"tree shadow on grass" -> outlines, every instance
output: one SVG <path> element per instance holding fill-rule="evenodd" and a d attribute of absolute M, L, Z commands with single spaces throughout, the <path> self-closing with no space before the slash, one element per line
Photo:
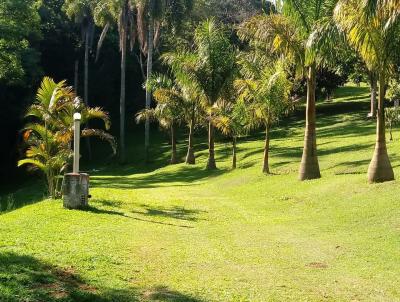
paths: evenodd
<path fill-rule="evenodd" d="M 45 194 L 43 190 L 38 190 L 37 187 L 42 185 L 44 188 L 44 183 L 34 182 L 36 183 L 26 185 L 22 188 L 18 190 L 13 193 L 5 194 L 0 195 L 0 214 L 3 212 L 7 212 L 15 210 L 28 205 L 36 203 L 45 199 Z"/>
<path fill-rule="evenodd" d="M 135 292 L 115 293 L 111 290 L 98 288 L 84 281 L 72 268 L 62 269 L 43 262 L 31 256 L 18 255 L 14 253 L 0 253 L 0 301 L 14 302 L 29 301 L 41 301 L 45 302 L 62 301 L 78 301 L 82 302 L 97 301 L 101 302 L 116 301 L 114 298 L 118 296 L 119 301 L 138 301 L 138 297 Z"/>
<path fill-rule="evenodd" d="M 200 302 L 205 301 L 194 297 L 192 297 L 170 289 L 168 287 L 162 286 L 157 286 L 145 292 L 143 295 L 146 300 L 153 301 L 177 302 Z"/>
<path fill-rule="evenodd" d="M 204 211 L 198 210 L 186 209 L 182 207 L 178 207 L 176 206 L 168 208 L 169 207 L 152 207 L 145 205 L 141 205 L 143 211 L 129 211 L 136 216 L 132 216 L 126 213 L 118 211 L 99 208 L 92 206 L 87 207 L 82 211 L 103 215 L 114 215 L 119 216 L 123 218 L 131 219 L 143 222 L 161 225 L 178 227 L 187 228 L 195 228 L 190 225 L 178 224 L 165 221 L 156 220 L 152 219 L 142 218 L 142 216 L 150 218 L 153 217 L 156 219 L 159 218 L 167 218 L 184 221 L 191 222 L 195 222 L 201 219 L 197 217 L 200 213 L 204 213 Z M 98 203 L 102 203 L 105 201 L 95 201 Z"/>
<path fill-rule="evenodd" d="M 164 286 L 160 286 L 145 290 L 129 287 L 125 289 L 117 289 L 101 287 L 91 284 L 78 275 L 73 268 L 60 268 L 27 255 L 20 255 L 9 252 L 4 253 L 0 253 L 0 301 L 9 302 L 34 301 L 47 302 L 126 302 L 144 301 L 187 302 L 200 302 L 205 301 L 192 296 L 181 293 Z"/>
<path fill-rule="evenodd" d="M 174 171 L 164 171 L 161 173 L 156 173 L 137 175 L 133 177 L 125 177 L 117 176 L 113 177 L 95 176 L 91 177 L 91 183 L 93 187 L 99 187 L 123 189 L 154 188 L 162 186 L 182 186 L 193 185 L 194 182 L 210 178 L 216 177 L 228 171 L 221 169 L 213 171 L 209 171 L 199 167 L 190 167 L 182 165 L 180 168 Z"/>
<path fill-rule="evenodd" d="M 201 210 L 187 209 L 183 207 L 176 206 L 170 207 L 151 207 L 147 205 L 141 205 L 142 211 L 131 211 L 135 214 L 140 214 L 145 216 L 154 217 L 172 218 L 173 219 L 187 221 L 199 221 L 198 215 L 206 212 Z"/>

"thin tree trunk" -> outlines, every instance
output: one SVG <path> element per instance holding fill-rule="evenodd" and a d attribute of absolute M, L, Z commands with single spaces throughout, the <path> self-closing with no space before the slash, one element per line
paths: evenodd
<path fill-rule="evenodd" d="M 172 124 L 171 127 L 170 132 L 171 130 L 171 142 L 172 150 L 170 164 L 175 165 L 173 164 L 177 164 L 177 153 L 176 140 L 176 136 L 174 124 Z"/>
<path fill-rule="evenodd" d="M 75 64 L 74 81 L 74 89 L 77 96 L 78 94 L 79 77 L 79 60 L 75 60 Z"/>
<path fill-rule="evenodd" d="M 389 158 L 387 151 L 385 135 L 385 121 L 384 106 L 384 102 L 386 91 L 386 80 L 382 73 L 379 77 L 379 92 L 377 114 L 376 141 L 375 149 L 373 157 L 369 166 L 368 173 L 368 179 L 369 183 L 382 182 L 394 180 L 394 174 Z"/>
<path fill-rule="evenodd" d="M 232 144 L 232 169 L 236 169 L 237 167 L 237 141 L 236 137 L 233 137 Z"/>
<path fill-rule="evenodd" d="M 320 172 L 317 154 L 316 137 L 316 102 L 315 98 L 316 82 L 316 72 L 315 65 L 309 67 L 307 82 L 307 97 L 306 120 L 306 127 L 305 132 L 303 154 L 299 174 L 299 179 L 302 181 L 307 180 L 316 179 L 321 177 Z"/>
<path fill-rule="evenodd" d="M 371 93 L 370 108 L 370 112 L 368 115 L 368 117 L 375 117 L 376 113 L 377 94 L 377 79 L 374 73 L 370 73 L 370 87 Z"/>
<path fill-rule="evenodd" d="M 390 141 L 393 141 L 393 137 L 392 130 L 393 130 L 392 123 L 390 123 L 389 128 L 390 126 L 389 130 L 390 136 Z"/>
<path fill-rule="evenodd" d="M 85 48 L 84 69 L 84 102 L 86 106 L 89 106 L 89 94 L 88 90 L 89 90 L 88 84 L 89 78 L 89 56 L 90 38 L 90 34 L 91 26 L 87 26 L 85 34 Z M 93 159 L 92 158 L 91 146 L 89 137 L 88 137 L 84 140 L 86 140 L 86 144 L 88 155 L 89 160 Z"/>
<path fill-rule="evenodd" d="M 192 118 L 189 129 L 189 134 L 188 149 L 186 159 L 186 164 L 194 165 L 195 163 L 195 158 L 193 144 L 194 146 L 193 139 L 194 125 L 195 121 L 193 116 Z"/>
<path fill-rule="evenodd" d="M 154 29 L 154 20 L 152 16 L 152 13 L 150 13 L 149 23 L 148 30 L 148 43 L 147 66 L 147 73 L 146 77 L 148 81 L 149 80 L 151 76 L 152 72 L 153 56 Z M 146 162 L 148 159 L 149 148 L 150 142 L 150 123 L 149 119 L 146 119 L 145 126 L 145 154 Z M 151 106 L 151 94 L 152 92 L 148 89 L 146 89 L 146 109 L 149 109 Z M 150 4 L 150 9 L 152 9 L 153 4 L 152 0 Z"/>
<path fill-rule="evenodd" d="M 265 141 L 264 153 L 263 166 L 263 173 L 266 174 L 270 174 L 269 163 L 269 158 L 270 140 L 270 123 L 268 122 L 266 126 Z"/>
<path fill-rule="evenodd" d="M 126 82 L 126 54 L 127 32 L 127 25 L 126 23 L 122 25 L 122 31 L 120 34 L 122 35 L 121 40 L 121 80 L 120 103 L 120 163 L 125 163 L 126 159 L 125 154 L 125 104 Z"/>
<path fill-rule="evenodd" d="M 214 131 L 214 127 L 212 124 L 211 120 L 210 119 L 209 126 L 208 140 L 209 148 L 209 155 L 207 165 L 206 169 L 211 170 L 217 169 L 215 159 L 215 148 L 214 135 L 215 135 Z"/>

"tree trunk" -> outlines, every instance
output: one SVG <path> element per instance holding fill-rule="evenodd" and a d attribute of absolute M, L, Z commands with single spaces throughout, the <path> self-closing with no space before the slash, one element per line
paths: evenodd
<path fill-rule="evenodd" d="M 236 169 L 237 167 L 237 141 L 236 137 L 233 137 L 232 144 L 232 154 L 233 152 L 232 161 L 232 169 Z"/>
<path fill-rule="evenodd" d="M 147 73 L 146 77 L 148 81 L 150 78 L 152 74 L 153 56 L 154 22 L 154 20 L 152 16 L 152 13 L 150 13 L 149 23 L 148 30 L 148 43 L 147 66 Z M 148 156 L 150 140 L 150 122 L 148 118 L 147 117 L 145 124 L 145 157 L 146 161 L 148 160 Z M 147 88 L 146 89 L 146 109 L 149 109 L 151 106 L 151 96 L 152 92 Z M 151 0 L 150 7 L 151 9 L 152 7 L 152 2 Z"/>
<path fill-rule="evenodd" d="M 369 166 L 368 173 L 368 179 L 369 183 L 382 182 L 394 180 L 394 174 L 389 158 L 387 151 L 385 135 L 385 124 L 384 103 L 386 91 L 386 80 L 382 73 L 379 77 L 379 92 L 377 114 L 376 141 L 375 149 L 373 157 Z"/>
<path fill-rule="evenodd" d="M 393 141 L 393 136 L 392 132 L 393 130 L 392 123 L 390 123 L 389 128 L 390 126 L 389 130 L 390 136 L 390 141 Z"/>
<path fill-rule="evenodd" d="M 122 35 L 121 40 L 121 75 L 120 108 L 120 163 L 125 163 L 126 159 L 125 154 L 125 104 L 126 82 L 126 54 L 127 32 L 127 25 L 126 23 L 121 26 L 123 27 L 120 34 Z"/>
<path fill-rule="evenodd" d="M 170 129 L 171 133 L 171 142 L 172 150 L 170 164 L 172 164 L 173 165 L 178 163 L 177 158 L 177 149 L 176 144 L 175 129 L 174 124 L 172 124 Z"/>
<path fill-rule="evenodd" d="M 213 126 L 211 121 L 210 120 L 209 125 L 208 141 L 209 147 L 209 155 L 207 165 L 206 169 L 211 170 L 217 169 L 215 159 L 215 154 L 214 131 L 214 126 Z"/>
<path fill-rule="evenodd" d="M 78 95 L 79 76 L 79 60 L 75 60 L 75 66 L 74 70 L 75 68 L 74 77 L 74 86 L 75 94 Z"/>
<path fill-rule="evenodd" d="M 86 106 L 89 106 L 89 94 L 88 90 L 89 90 L 88 84 L 89 78 L 89 58 L 90 38 L 90 34 L 91 26 L 88 25 L 86 29 L 85 36 L 85 47 L 84 68 L 84 102 Z M 93 159 L 92 158 L 91 146 L 89 137 L 85 138 L 88 155 L 89 160 Z M 89 127 L 88 124 L 87 122 L 87 127 Z"/>
<path fill-rule="evenodd" d="M 316 83 L 316 72 L 315 65 L 309 66 L 309 71 L 307 79 L 307 97 L 306 120 L 306 127 L 305 132 L 303 154 L 299 174 L 299 179 L 302 181 L 307 180 L 316 179 L 321 177 L 320 172 L 317 154 L 316 137 L 316 101 L 315 97 Z"/>
<path fill-rule="evenodd" d="M 193 139 L 194 125 L 195 121 L 193 117 L 189 128 L 189 134 L 188 149 L 186 159 L 186 164 L 194 165 L 195 163 L 195 158 L 193 144 L 194 146 Z"/>
<path fill-rule="evenodd" d="M 269 163 L 269 158 L 270 140 L 270 125 L 271 124 L 267 123 L 266 128 L 265 145 L 264 150 L 263 169 L 263 173 L 266 174 L 270 174 Z"/>
<path fill-rule="evenodd" d="M 368 117 L 375 117 L 376 113 L 377 94 L 377 79 L 374 73 L 370 73 L 370 87 L 371 93 L 370 108 L 370 112 L 368 115 Z"/>

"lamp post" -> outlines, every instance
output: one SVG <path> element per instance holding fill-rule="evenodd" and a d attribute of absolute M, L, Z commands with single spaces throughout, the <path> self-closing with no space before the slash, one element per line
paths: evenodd
<path fill-rule="evenodd" d="M 74 119 L 74 149 L 73 168 L 73 173 L 75 174 L 79 174 L 79 170 L 80 148 L 80 130 L 81 114 L 79 113 L 75 113 L 73 117 Z"/>
<path fill-rule="evenodd" d="M 63 189 L 63 204 L 65 208 L 70 209 L 80 209 L 84 208 L 88 206 L 89 190 L 89 175 L 85 173 L 80 173 L 79 163 L 80 157 L 80 132 L 81 114 L 76 112 L 73 116 L 74 122 L 73 126 L 74 134 L 74 144 L 73 169 L 72 173 L 69 173 L 64 176 Z"/>

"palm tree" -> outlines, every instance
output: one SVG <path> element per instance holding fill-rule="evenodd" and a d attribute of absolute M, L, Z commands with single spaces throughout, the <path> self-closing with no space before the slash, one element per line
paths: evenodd
<path fill-rule="evenodd" d="M 213 123 L 217 129 L 219 129 L 225 136 L 229 137 L 232 141 L 232 169 L 236 169 L 237 165 L 237 140 L 240 136 L 245 134 L 247 121 L 246 118 L 246 109 L 245 104 L 242 100 L 238 99 L 235 100 L 219 99 L 216 104 L 213 108 L 214 114 Z"/>
<path fill-rule="evenodd" d="M 110 120 L 108 114 L 100 108 L 92 108 L 85 106 L 76 95 L 72 87 L 67 87 L 65 81 L 56 83 L 51 79 L 46 77 L 43 80 L 36 96 L 36 101 L 27 110 L 26 116 L 31 122 L 26 125 L 23 130 L 23 137 L 28 147 L 26 153 L 26 158 L 19 161 L 18 166 L 29 165 L 38 168 L 46 174 L 49 193 L 52 198 L 56 198 L 59 193 L 60 175 L 66 168 L 72 154 L 71 147 L 71 143 L 73 139 L 73 114 L 76 112 L 81 112 L 83 124 L 93 119 L 99 119 L 103 121 L 107 131 L 110 127 Z M 108 142 L 113 150 L 113 154 L 117 153 L 114 138 L 104 130 L 98 129 L 92 129 L 84 128 L 81 133 L 82 137 L 87 137 L 96 136 Z"/>
<path fill-rule="evenodd" d="M 113 22 L 117 24 L 119 35 L 119 43 L 121 55 L 121 76 L 120 99 L 120 139 L 119 154 L 121 164 L 126 162 L 125 144 L 126 128 L 125 130 L 126 116 L 125 112 L 126 110 L 126 71 L 127 49 L 128 38 L 129 39 L 132 47 L 136 39 L 136 19 L 135 9 L 133 1 L 127 0 L 109 1 L 111 0 L 100 0 L 96 7 L 95 14 L 95 18 L 98 24 L 102 25 L 104 28 L 97 47 L 97 58 L 100 52 L 102 44 L 109 29 L 110 25 Z"/>
<path fill-rule="evenodd" d="M 368 170 L 368 178 L 369 182 L 380 182 L 389 181 L 394 179 L 394 174 L 387 151 L 385 133 L 385 118 L 384 105 L 387 85 L 393 71 L 393 58 L 400 44 L 399 37 L 399 6 L 395 6 L 396 0 L 363 1 L 349 0 L 340 0 L 335 10 L 335 18 L 340 29 L 345 32 L 349 43 L 357 50 L 369 69 L 377 74 L 379 85 L 379 93 L 377 111 L 376 144 L 374 154 Z"/>
<path fill-rule="evenodd" d="M 208 20 L 200 24 L 195 31 L 195 45 L 193 51 L 184 51 L 177 53 L 171 53 L 164 55 L 164 59 L 171 67 L 175 73 L 185 73 L 188 77 L 199 90 L 208 107 L 212 108 L 223 95 L 226 89 L 233 81 L 236 70 L 236 65 L 235 52 L 223 28 L 218 25 L 214 20 Z M 216 169 L 215 153 L 214 130 L 212 110 L 208 110 L 209 114 L 208 119 L 208 137 L 209 153 L 207 165 L 207 169 Z"/>
<path fill-rule="evenodd" d="M 311 47 L 306 47 L 307 42 L 312 39 L 315 32 L 321 30 L 321 26 L 326 24 L 327 21 L 332 20 L 333 11 L 336 4 L 337 0 L 285 0 L 283 3 L 283 15 L 257 16 L 244 23 L 240 31 L 241 36 L 262 44 L 276 53 L 284 55 L 295 62 L 299 72 L 306 74 L 307 84 L 307 97 L 306 122 L 303 154 L 299 174 L 299 180 L 306 180 L 321 178 L 317 154 L 316 133 L 316 74 L 318 66 L 324 62 L 325 53 L 321 48 L 327 49 L 329 46 L 334 45 L 334 41 L 324 40 L 328 45 L 320 44 L 318 48 L 314 48 L 310 51 Z"/>
<path fill-rule="evenodd" d="M 91 42 L 93 38 L 95 25 L 94 22 L 93 11 L 95 3 L 93 0 L 67 0 L 64 4 L 64 8 L 67 14 L 71 18 L 75 18 L 76 23 L 80 24 L 82 31 L 82 39 L 84 42 L 84 101 L 87 106 L 89 106 L 89 54 L 91 46 Z M 91 158 L 91 149 L 90 140 L 86 139 L 89 158 Z M 79 61 L 76 61 L 75 70 L 77 74 L 78 68 Z M 75 82 L 77 83 L 78 79 L 77 75 L 75 75 Z M 75 84 L 75 91 L 77 92 L 78 88 Z"/>
<path fill-rule="evenodd" d="M 152 74 L 153 66 L 153 57 L 154 49 L 157 45 L 160 39 L 161 31 L 163 25 L 172 27 L 176 30 L 184 19 L 187 14 L 192 10 L 194 0 L 180 0 L 176 1 L 166 0 L 136 0 L 137 22 L 138 37 L 141 47 L 141 51 L 147 59 L 146 74 L 146 79 L 150 79 Z M 150 140 L 150 133 L 149 120 L 146 120 L 145 125 L 145 155 L 147 159 Z M 146 101 L 145 105 L 148 110 L 151 105 L 151 98 L 152 92 L 147 84 L 146 87 Z"/>
<path fill-rule="evenodd" d="M 145 108 L 135 115 L 137 122 L 152 120 L 158 121 L 159 125 L 170 132 L 171 138 L 171 144 L 172 150 L 170 164 L 178 164 L 176 141 L 176 128 L 182 120 L 182 107 L 184 106 L 185 102 L 179 87 L 174 82 L 169 76 L 154 74 L 146 83 L 148 89 L 152 89 L 157 105 L 154 109 L 149 109 Z"/>
<path fill-rule="evenodd" d="M 263 173 L 270 174 L 269 161 L 270 139 L 270 131 L 273 123 L 277 122 L 282 115 L 290 109 L 290 91 L 292 86 L 288 79 L 283 67 L 282 62 L 268 62 L 268 60 L 260 60 L 260 58 L 251 54 L 241 58 L 240 63 L 242 67 L 241 73 L 244 79 L 235 80 L 235 86 L 239 93 L 240 97 L 246 104 L 246 110 L 249 116 L 248 120 L 251 127 L 256 128 L 263 126 L 265 129 L 265 140 L 263 166 Z"/>

